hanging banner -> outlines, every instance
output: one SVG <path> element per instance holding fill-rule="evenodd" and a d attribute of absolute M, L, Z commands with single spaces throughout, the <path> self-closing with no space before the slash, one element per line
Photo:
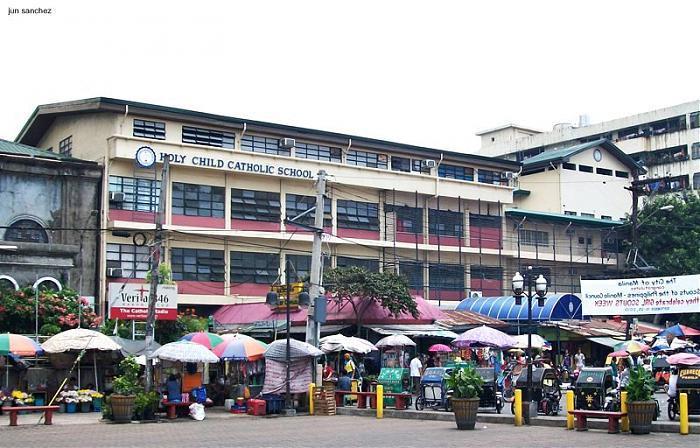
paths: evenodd
<path fill-rule="evenodd" d="M 128 283 L 109 283 L 109 319 L 115 319 L 116 318 L 126 320 L 146 320 L 147 318 L 150 288 L 150 284 Z M 155 314 L 157 320 L 177 320 L 177 285 L 158 285 Z"/>
<path fill-rule="evenodd" d="M 581 297 L 583 315 L 589 316 L 600 315 L 636 315 L 678 313 L 700 313 L 700 275 L 601 280 L 581 280 Z"/>

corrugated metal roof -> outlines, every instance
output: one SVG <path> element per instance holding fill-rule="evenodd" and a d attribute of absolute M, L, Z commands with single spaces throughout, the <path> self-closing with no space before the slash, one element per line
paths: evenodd
<path fill-rule="evenodd" d="M 610 228 L 623 225 L 625 222 L 617 220 L 611 220 L 595 218 L 554 213 L 519 209 L 506 209 L 506 216 L 517 217 L 527 217 L 531 219 L 539 219 L 547 221 L 553 221 L 586 225 L 604 228 Z"/>
<path fill-rule="evenodd" d="M 71 157 L 45 150 L 30 146 L 1 139 L 0 140 L 0 154 L 6 154 L 55 160 L 73 160 L 73 158 Z"/>
<path fill-rule="evenodd" d="M 457 311 L 472 311 L 505 321 L 520 321 L 527 320 L 528 314 L 528 302 L 526 298 L 518 306 L 512 296 L 501 296 L 499 297 L 484 297 L 464 299 L 457 307 Z M 532 300 L 532 321 L 548 321 L 568 319 L 582 319 L 582 309 L 580 297 L 570 294 L 551 294 L 544 299 L 544 306 L 538 306 L 537 300 Z"/>
<path fill-rule="evenodd" d="M 444 317 L 435 322 L 440 326 L 452 329 L 459 328 L 459 329 L 484 325 L 491 327 L 504 327 L 508 325 L 507 323 L 489 316 L 475 312 L 469 311 L 447 311 L 443 310 Z"/>

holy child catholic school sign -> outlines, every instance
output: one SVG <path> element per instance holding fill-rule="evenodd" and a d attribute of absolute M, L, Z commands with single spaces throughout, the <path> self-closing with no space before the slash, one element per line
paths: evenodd
<path fill-rule="evenodd" d="M 700 275 L 623 279 L 599 280 L 581 280 L 582 313 L 589 316 L 598 315 L 634 315 L 676 313 L 695 313 L 700 312 Z"/>
<path fill-rule="evenodd" d="M 150 285 L 146 284 L 128 283 L 109 283 L 109 319 L 115 319 L 116 318 L 126 320 L 146 320 L 149 301 Z M 177 285 L 158 285 L 157 292 L 157 298 L 155 311 L 157 320 L 177 320 Z"/>

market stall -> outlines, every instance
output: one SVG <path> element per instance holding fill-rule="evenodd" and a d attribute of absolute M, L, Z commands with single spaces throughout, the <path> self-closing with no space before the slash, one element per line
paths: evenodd
<path fill-rule="evenodd" d="M 235 333 L 222 336 L 222 342 L 214 348 L 213 353 L 219 357 L 223 363 L 223 375 L 224 396 L 231 398 L 242 397 L 247 398 L 257 395 L 262 388 L 265 369 L 263 357 L 268 345 L 261 341 L 246 335 Z"/>

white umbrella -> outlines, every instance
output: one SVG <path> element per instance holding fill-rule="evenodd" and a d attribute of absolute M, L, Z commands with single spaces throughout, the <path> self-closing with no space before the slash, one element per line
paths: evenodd
<path fill-rule="evenodd" d="M 694 345 L 692 342 L 678 338 L 674 338 L 670 345 L 670 349 L 672 350 L 683 349 L 688 347 L 692 347 Z"/>
<path fill-rule="evenodd" d="M 43 350 L 47 353 L 61 353 L 73 350 L 94 350 L 107 351 L 122 350 L 121 346 L 115 342 L 108 336 L 96 331 L 78 328 L 65 331 L 54 335 L 42 344 Z"/>
<path fill-rule="evenodd" d="M 320 340 L 321 343 L 320 348 L 324 353 L 328 353 L 341 351 L 345 351 L 362 354 L 366 354 L 377 349 L 378 348 L 368 341 L 357 337 L 347 337 L 341 334 L 335 334 L 337 335 L 326 336 Z"/>
<path fill-rule="evenodd" d="M 383 338 L 376 343 L 376 347 L 395 347 L 416 346 L 415 342 L 406 336 L 401 334 L 394 334 Z"/>
<path fill-rule="evenodd" d="M 551 345 L 543 337 L 537 334 L 532 334 L 532 348 L 536 349 L 545 350 L 551 350 Z M 514 336 L 514 339 L 516 339 L 517 343 L 513 348 L 527 349 L 528 345 L 528 335 L 526 334 Z"/>
<path fill-rule="evenodd" d="M 308 357 L 310 358 L 323 355 L 322 351 L 310 344 L 300 341 L 294 339 L 290 339 L 290 359 L 295 360 Z M 277 361 L 282 361 L 286 360 L 286 339 L 281 339 L 271 342 L 265 352 L 264 357 L 267 359 L 271 359 Z"/>
<path fill-rule="evenodd" d="M 216 363 L 220 359 L 208 349 L 200 344 L 187 341 L 176 341 L 162 346 L 154 352 L 150 356 L 163 360 L 200 363 Z"/>

